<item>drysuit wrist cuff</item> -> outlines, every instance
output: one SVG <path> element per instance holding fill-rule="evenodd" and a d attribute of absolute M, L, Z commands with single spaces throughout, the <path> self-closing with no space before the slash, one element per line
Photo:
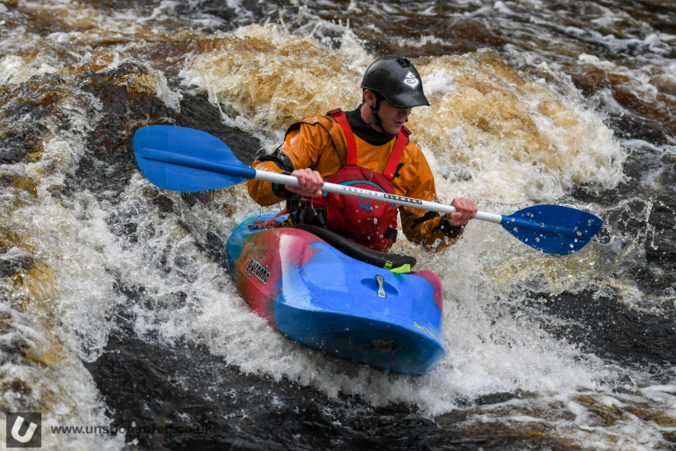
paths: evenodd
<path fill-rule="evenodd" d="M 446 236 L 450 238 L 456 238 L 460 236 L 463 232 L 465 227 L 463 226 L 453 226 L 448 220 L 446 216 L 442 216 L 439 227 L 442 232 Z"/>

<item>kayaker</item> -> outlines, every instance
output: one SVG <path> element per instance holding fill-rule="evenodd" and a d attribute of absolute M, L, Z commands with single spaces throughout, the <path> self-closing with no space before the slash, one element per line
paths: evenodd
<path fill-rule="evenodd" d="M 326 115 L 306 118 L 290 127 L 281 146 L 273 154 L 257 159 L 253 169 L 289 173 L 298 179 L 300 186 L 282 185 L 251 179 L 248 186 L 251 197 L 264 207 L 286 200 L 290 222 L 324 226 L 372 249 L 387 251 L 397 237 L 397 208 L 387 203 L 334 194 L 324 195 L 320 188 L 325 181 L 352 185 L 430 201 L 436 201 L 436 191 L 432 172 L 420 148 L 407 136 L 411 133 L 404 125 L 414 106 L 430 105 L 424 94 L 420 75 L 408 59 L 400 57 L 385 57 L 376 60 L 367 68 L 362 81 L 362 103 L 353 111 L 333 110 Z M 446 215 L 410 207 L 399 207 L 403 231 L 408 240 L 432 248 L 441 249 L 456 242 L 468 221 L 475 217 L 477 209 L 473 201 L 457 197 L 450 203 L 458 211 Z"/>

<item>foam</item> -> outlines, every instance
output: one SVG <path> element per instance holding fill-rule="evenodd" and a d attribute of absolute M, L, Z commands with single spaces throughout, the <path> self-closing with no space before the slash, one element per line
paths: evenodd
<path fill-rule="evenodd" d="M 659 443 L 659 425 L 629 414 L 600 429 L 594 422 L 597 405 L 638 410 L 646 400 L 673 416 L 673 383 L 653 384 L 642 370 L 618 368 L 543 330 L 540 323 L 559 321 L 526 307 L 524 287 L 554 294 L 590 287 L 639 303 L 641 294 L 634 286 L 611 286 L 613 281 L 598 282 L 599 266 L 606 263 L 593 246 L 564 260 L 533 252 L 492 224 L 471 223 L 458 246 L 436 255 L 409 244 L 400 244 L 419 257 L 419 265 L 439 273 L 445 290 L 444 339 L 449 352 L 429 375 L 414 379 L 340 361 L 287 340 L 251 311 L 237 293 L 225 270 L 202 250 L 209 232 L 224 238 L 247 213 L 259 210 L 241 185 L 217 192 L 209 203 L 188 204 L 179 193 L 165 193 L 176 208 L 168 215 L 150 201 L 156 192 L 140 174 L 133 176 L 115 207 L 85 191 L 61 200 L 52 195 L 86 151 L 84 138 L 98 120 L 98 106 L 82 97 L 63 101 L 75 129 L 71 134 L 47 122 L 50 135 L 40 162 L 1 166 L 2 175 L 29 177 L 37 182 L 33 198 L 8 188 L 2 192 L 3 226 L 22 238 L 7 256 L 39 262 L 0 313 L 11 312 L 13 331 L 0 339 L 25 343 L 40 364 L 10 362 L 3 367 L 40 393 L 54 394 L 45 405 L 45 424 L 108 424 L 95 384 L 81 362 L 98 358 L 113 326 L 111 312 L 121 308 L 133 318 L 132 328 L 143 340 L 171 343 L 180 340 L 201 344 L 245 372 L 315 387 L 329 397 L 352 393 L 377 406 L 400 401 L 419 407 L 424 414 L 436 415 L 453 411 L 482 396 L 503 392 L 516 396 L 508 402 L 475 408 L 466 421 L 543 423 L 589 447 L 635 446 Z M 624 150 L 597 114 L 554 66 L 530 64 L 522 54 L 509 56 L 543 75 L 524 74 L 506 63 L 506 56 L 483 51 L 415 60 L 433 106 L 414 110 L 410 124 L 434 171 L 440 199 L 448 200 L 461 195 L 479 200 L 481 207 L 505 213 L 535 201 L 558 201 L 578 189 L 602 191 L 618 185 L 626 152 L 644 142 L 625 142 Z M 318 21 L 305 26 L 302 37 L 274 24 L 245 26 L 231 33 L 211 33 L 209 45 L 199 46 L 180 74 L 186 86 L 195 85 L 222 109 L 224 121 L 262 138 L 269 150 L 276 146 L 289 123 L 336 107 L 353 108 L 360 100 L 358 83 L 372 56 L 347 27 Z M 201 17 L 195 24 L 199 31 L 172 30 L 175 2 L 164 2 L 137 20 L 129 11 L 114 12 L 111 17 L 87 8 L 73 8 L 73 1 L 48 6 L 70 26 L 95 23 L 84 31 L 52 33 L 34 59 L 13 55 L 3 56 L 0 84 L 14 84 L 55 71 L 68 71 L 48 58 L 53 47 L 80 42 L 78 58 L 89 59 L 89 45 L 106 36 L 146 39 L 201 39 L 199 28 L 220 24 L 219 20 Z M 124 437 L 47 438 L 46 447 L 120 448 Z M 164 74 L 151 72 L 148 89 L 171 108 L 178 109 L 180 92 L 171 90 Z M 579 55 L 579 61 L 626 72 L 637 83 L 650 85 L 649 68 L 616 68 L 594 55 Z M 113 235 L 114 214 L 135 217 L 136 241 Z M 118 67 L 133 44 L 114 46 L 106 68 Z M 119 295 L 117 283 L 145 289 L 136 298 Z M 672 38 L 658 34 L 645 39 L 650 48 L 660 48 Z M 3 394 L 4 407 L 23 408 L 14 391 Z M 17 45 L 31 46 L 35 38 L 18 31 Z M 336 31 L 342 44 L 336 49 L 325 44 Z M 656 93 L 648 87 L 638 90 L 649 101 Z M 509 13 L 505 2 L 496 2 L 491 9 Z M 227 6 L 240 12 L 241 2 L 230 1 Z M 37 2 L 23 2 L 30 8 L 42 8 Z M 25 302 L 33 315 L 19 309 Z M 628 438 L 613 444 L 614 435 Z M 422 37 L 421 46 L 435 38 Z M 661 74 L 667 84 L 674 76 Z"/>
<path fill-rule="evenodd" d="M 39 76 L 45 74 L 53 73 L 57 72 L 57 69 L 46 63 L 42 63 L 37 68 L 34 64 L 29 64 L 21 57 L 17 55 L 7 55 L 0 59 L 0 84 L 18 84 L 27 81 L 33 76 Z"/>

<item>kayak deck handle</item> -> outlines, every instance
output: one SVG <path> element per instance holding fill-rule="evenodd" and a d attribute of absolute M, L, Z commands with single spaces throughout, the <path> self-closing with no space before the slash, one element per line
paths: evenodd
<path fill-rule="evenodd" d="M 377 291 L 378 296 L 384 298 L 386 297 L 386 293 L 384 287 L 384 277 L 381 275 L 376 275 L 375 277 L 376 281 L 378 284 L 378 293 Z"/>

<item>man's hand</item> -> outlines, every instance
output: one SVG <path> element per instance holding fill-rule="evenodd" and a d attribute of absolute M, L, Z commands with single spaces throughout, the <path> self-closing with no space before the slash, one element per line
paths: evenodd
<path fill-rule="evenodd" d="M 477 208 L 473 201 L 463 198 L 455 198 L 450 205 L 456 208 L 456 212 L 447 214 L 446 219 L 452 226 L 457 227 L 465 226 L 468 222 L 476 216 Z"/>
<path fill-rule="evenodd" d="M 299 180 L 299 186 L 285 185 L 285 188 L 289 191 L 300 195 L 304 197 L 318 197 L 322 195 L 321 188 L 325 182 L 319 172 L 307 168 L 295 170 L 290 174 Z"/>

